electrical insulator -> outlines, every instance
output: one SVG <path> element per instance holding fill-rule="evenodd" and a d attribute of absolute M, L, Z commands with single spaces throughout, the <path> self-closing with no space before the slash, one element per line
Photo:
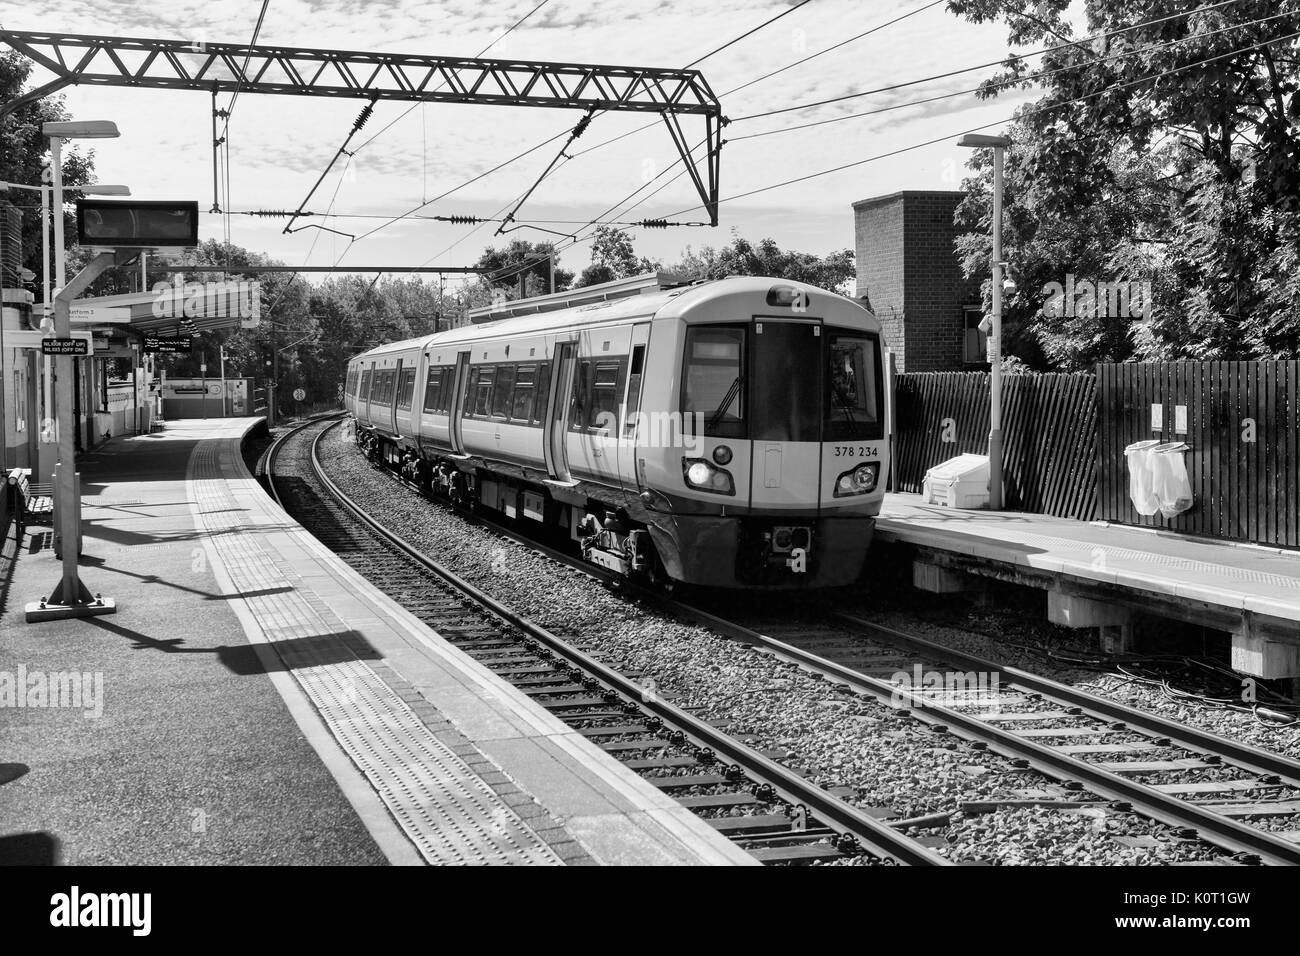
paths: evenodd
<path fill-rule="evenodd" d="M 374 106 L 373 102 L 363 107 L 354 123 L 353 132 L 359 131 L 368 121 L 373 112 Z"/>
<path fill-rule="evenodd" d="M 666 219 L 647 219 L 642 221 L 638 224 L 643 228 L 656 229 L 666 229 L 669 224 Z"/>

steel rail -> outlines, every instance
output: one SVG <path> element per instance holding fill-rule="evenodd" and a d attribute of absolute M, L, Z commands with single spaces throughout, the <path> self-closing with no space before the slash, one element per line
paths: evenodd
<path fill-rule="evenodd" d="M 1174 827 L 1194 827 L 1205 840 L 1230 851 L 1255 855 L 1267 863 L 1277 865 L 1300 865 L 1300 845 L 1218 814 L 1029 740 L 991 723 L 925 699 L 923 695 L 914 693 L 689 605 L 679 605 L 685 611 L 720 632 L 748 644 L 767 649 L 829 679 L 864 691 L 894 706 L 906 706 L 914 717 L 932 725 L 945 727 L 965 739 L 983 742 L 993 751 L 1011 759 L 1025 760 L 1030 767 L 1054 779 L 1081 782 L 1091 791 L 1106 798 L 1128 804 L 1143 815 Z"/>
<path fill-rule="evenodd" d="M 395 532 L 388 529 L 365 512 L 325 472 L 318 455 L 319 441 L 337 422 L 321 430 L 311 444 L 311 458 L 314 475 L 337 501 L 372 531 L 471 600 L 592 676 L 608 689 L 632 701 L 685 734 L 695 746 L 706 748 L 746 769 L 769 786 L 787 803 L 805 806 L 816 819 L 854 837 L 866 851 L 909 865 L 952 866 L 951 862 L 924 845 L 828 793 L 750 747 L 652 693 L 640 685 L 523 616 L 432 559 Z M 268 477 L 274 473 L 268 456 Z"/>

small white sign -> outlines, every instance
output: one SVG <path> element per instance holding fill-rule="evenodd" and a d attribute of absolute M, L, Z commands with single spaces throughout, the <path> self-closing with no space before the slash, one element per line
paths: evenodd
<path fill-rule="evenodd" d="M 306 396 L 305 390 L 301 388 L 296 388 L 293 393 L 294 400 L 300 402 L 304 400 Z"/>
<path fill-rule="evenodd" d="M 70 319 L 71 323 L 94 324 L 129 324 L 131 320 L 130 308 L 124 307 L 73 305 L 70 309 Z"/>
<path fill-rule="evenodd" d="M 1161 431 L 1163 428 L 1163 404 L 1151 404 L 1151 431 Z"/>
<path fill-rule="evenodd" d="M 1176 434 L 1186 434 L 1188 430 L 1187 421 L 1187 406 L 1178 404 L 1175 408 L 1175 430 Z"/>
<path fill-rule="evenodd" d="M 205 363 L 201 363 L 200 368 L 201 373 L 206 373 L 207 369 L 207 365 Z"/>

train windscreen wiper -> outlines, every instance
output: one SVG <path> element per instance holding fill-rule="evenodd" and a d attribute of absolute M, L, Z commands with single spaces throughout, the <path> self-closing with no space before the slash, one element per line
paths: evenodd
<path fill-rule="evenodd" d="M 708 429 L 712 430 L 721 420 L 732 403 L 738 395 L 743 383 L 743 376 L 737 376 L 725 394 L 717 409 L 709 419 L 707 425 Z"/>

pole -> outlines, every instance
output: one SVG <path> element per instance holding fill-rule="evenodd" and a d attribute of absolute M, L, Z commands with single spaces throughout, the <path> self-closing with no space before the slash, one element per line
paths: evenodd
<path fill-rule="evenodd" d="M 272 380 L 270 392 L 268 396 L 268 424 L 272 426 L 276 425 L 276 420 L 278 409 L 278 394 L 279 358 L 277 330 L 272 322 L 271 333 L 272 365 Z"/>
<path fill-rule="evenodd" d="M 991 399 L 989 445 L 990 477 L 990 510 L 1000 510 L 1003 505 L 1003 482 L 1001 403 L 1001 337 L 1003 268 L 1002 253 L 1002 203 L 1004 147 L 994 146 L 994 175 L 992 238 L 992 325 L 988 351 L 991 369 Z"/>
<path fill-rule="evenodd" d="M 58 504 L 58 521 L 62 552 L 62 577 L 60 587 L 51 595 L 50 603 L 70 605 L 81 601 L 83 589 L 78 576 L 78 545 L 77 536 L 80 520 L 80 503 L 75 498 L 75 423 L 71 418 L 74 401 L 74 357 L 58 356 L 54 362 L 57 377 L 55 398 L 59 453 L 55 493 Z M 62 138 L 52 137 L 50 141 L 53 178 L 51 203 L 52 207 L 55 263 L 55 283 L 57 291 L 54 313 L 55 337 L 71 338 L 70 307 L 62 297 L 66 282 L 64 247 L 63 182 L 61 163 Z"/>
<path fill-rule="evenodd" d="M 220 345 L 219 350 L 220 376 L 221 388 L 221 417 L 227 417 L 226 405 L 227 401 L 227 393 L 226 378 L 224 368 L 225 356 L 224 345 Z"/>
<path fill-rule="evenodd" d="M 548 293 L 553 293 L 556 291 L 555 286 L 555 254 L 552 246 L 552 251 L 548 257 L 549 269 L 549 274 Z"/>

